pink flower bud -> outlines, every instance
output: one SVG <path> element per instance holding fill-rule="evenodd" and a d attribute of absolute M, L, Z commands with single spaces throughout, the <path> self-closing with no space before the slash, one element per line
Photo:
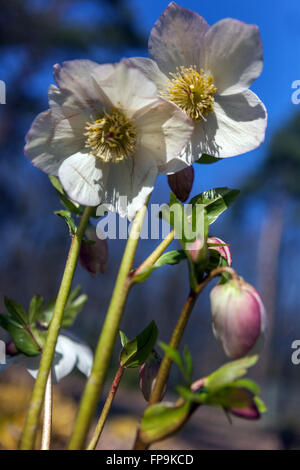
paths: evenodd
<path fill-rule="evenodd" d="M 202 252 L 204 248 L 204 240 L 199 238 L 197 239 L 189 245 L 189 251 L 191 258 L 194 263 L 198 263 L 201 258 Z"/>
<path fill-rule="evenodd" d="M 156 379 L 161 363 L 161 359 L 159 355 L 153 350 L 151 354 L 145 363 L 140 367 L 139 376 L 139 385 L 144 397 L 146 401 L 149 401 L 151 393 L 154 387 Z M 166 385 L 165 388 L 161 400 L 164 396 L 166 391 Z"/>
<path fill-rule="evenodd" d="M 217 285 L 211 290 L 210 298 L 213 321 L 213 331 L 216 338 L 220 341 L 227 356 L 234 359 L 240 358 L 248 354 L 263 335 L 265 331 L 266 323 L 266 312 L 261 298 L 256 289 L 239 277 L 238 279 L 232 279 L 224 284 Z"/>
<path fill-rule="evenodd" d="M 6 354 L 9 356 L 14 356 L 18 354 L 19 352 L 16 347 L 13 341 L 8 341 L 10 342 L 6 343 Z"/>
<path fill-rule="evenodd" d="M 211 237 L 213 238 L 208 238 L 208 244 L 209 249 L 217 251 L 226 261 L 229 267 L 232 265 L 232 259 L 230 250 L 228 246 L 209 246 L 210 245 L 226 245 L 226 243 L 220 239 L 215 237 Z"/>
<path fill-rule="evenodd" d="M 102 240 L 97 237 L 96 230 L 94 227 L 89 227 L 85 234 L 88 240 L 95 242 L 91 243 L 84 241 L 82 242 L 80 250 L 80 263 L 92 276 L 96 276 L 100 273 L 104 273 L 106 269 L 108 257 L 108 247 L 106 239 Z"/>
<path fill-rule="evenodd" d="M 194 180 L 194 170 L 192 166 L 189 166 L 184 169 L 174 174 L 168 176 L 168 181 L 170 188 L 175 195 L 180 201 L 185 202 L 188 198 L 192 189 L 193 184 Z"/>

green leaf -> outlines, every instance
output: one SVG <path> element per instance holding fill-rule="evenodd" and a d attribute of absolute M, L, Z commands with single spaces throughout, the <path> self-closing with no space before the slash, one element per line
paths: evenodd
<path fill-rule="evenodd" d="M 155 264 L 139 273 L 139 274 L 133 276 L 133 281 L 139 283 L 143 282 L 148 279 L 152 272 L 157 269 L 165 265 L 173 265 L 178 264 L 184 259 L 186 259 L 186 255 L 184 251 L 182 250 L 173 250 L 175 251 L 170 251 L 165 253 L 157 260 Z"/>
<path fill-rule="evenodd" d="M 194 197 L 190 202 L 190 204 L 195 205 L 197 204 L 204 205 L 206 209 L 209 225 L 216 221 L 219 216 L 232 204 L 237 197 L 240 191 L 227 188 L 216 188 L 211 190 L 204 192 Z"/>
<path fill-rule="evenodd" d="M 179 431 L 188 419 L 190 415 L 191 407 L 191 403 L 187 402 L 179 406 L 177 406 L 171 403 L 159 403 L 148 408 L 145 412 L 141 422 L 140 433 L 142 441 L 146 444 L 150 444 L 156 442 L 174 434 Z"/>
<path fill-rule="evenodd" d="M 158 331 L 156 325 L 153 320 L 139 335 L 125 344 L 120 354 L 120 365 L 127 368 L 134 368 L 139 366 L 144 363 L 154 347 L 157 339 Z"/>
<path fill-rule="evenodd" d="M 57 177 L 53 176 L 49 176 L 50 181 L 58 194 L 61 202 L 68 210 L 77 215 L 80 215 L 82 211 L 80 205 L 76 203 L 71 202 L 67 196 L 64 190 L 62 185 Z"/>
<path fill-rule="evenodd" d="M 257 407 L 259 412 L 262 414 L 266 412 L 267 410 L 267 408 L 265 404 L 261 398 L 257 396 L 256 396 L 253 398 Z"/>
<path fill-rule="evenodd" d="M 31 300 L 29 308 L 29 324 L 31 324 L 35 322 L 41 314 L 42 312 L 42 308 L 44 300 L 40 295 L 35 295 Z"/>
<path fill-rule="evenodd" d="M 129 340 L 125 333 L 123 331 L 119 330 L 120 337 L 122 346 L 124 347 L 128 342 Z"/>
<path fill-rule="evenodd" d="M 258 357 L 257 355 L 253 356 L 247 357 L 226 364 L 221 367 L 214 372 L 206 378 L 205 383 L 206 387 L 211 390 L 221 388 L 225 386 L 230 384 L 246 374 L 248 368 L 256 364 Z"/>
<path fill-rule="evenodd" d="M 9 315 L 4 315 L 0 314 L 0 326 L 6 330 L 10 335 L 17 349 L 22 353 L 28 356 L 35 356 L 40 354 L 40 349 L 27 330 L 21 325 L 17 322 Z"/>
<path fill-rule="evenodd" d="M 88 298 L 86 294 L 79 295 L 82 289 L 81 286 L 77 286 L 76 288 L 72 290 L 69 296 L 65 307 L 64 312 L 62 323 L 62 328 L 67 328 L 73 324 L 77 316 L 83 308 Z M 48 328 L 53 315 L 53 313 L 55 306 L 56 301 L 55 299 L 46 304 L 46 305 L 42 311 L 38 315 L 37 319 L 44 327 Z"/>
<path fill-rule="evenodd" d="M 57 215 L 62 218 L 63 218 L 67 225 L 69 230 L 70 236 L 72 237 L 76 234 L 77 228 L 77 227 L 72 217 L 72 213 L 70 211 L 64 210 L 59 210 L 61 211 L 56 211 L 53 213 Z"/>
<path fill-rule="evenodd" d="M 194 163 L 201 164 L 210 164 L 218 162 L 223 160 L 222 158 L 218 158 L 204 153 L 201 157 L 199 157 L 201 158 Z"/>
<path fill-rule="evenodd" d="M 187 346 L 185 346 L 183 354 L 184 354 L 185 364 L 185 374 L 188 382 L 192 381 L 191 380 L 193 369 L 193 360 L 190 352 Z"/>
<path fill-rule="evenodd" d="M 86 294 L 82 294 L 73 301 L 70 305 L 65 307 L 62 323 L 62 328 L 67 328 L 71 326 L 74 322 L 77 316 L 82 310 L 88 299 L 88 297 Z"/>
<path fill-rule="evenodd" d="M 162 342 L 158 342 L 159 345 L 172 360 L 172 361 L 176 363 L 183 375 L 185 376 L 185 369 L 184 364 L 179 352 L 168 345 Z"/>
<path fill-rule="evenodd" d="M 27 314 L 25 310 L 21 305 L 9 298 L 5 297 L 4 300 L 5 305 L 8 311 L 15 320 L 21 325 L 26 326 L 28 323 L 28 319 Z"/>
<path fill-rule="evenodd" d="M 243 388 L 249 391 L 254 395 L 258 395 L 261 393 L 260 390 L 259 386 L 253 381 L 249 379 L 239 379 L 241 380 L 234 381 L 231 385 L 235 387 L 242 388 Z"/>

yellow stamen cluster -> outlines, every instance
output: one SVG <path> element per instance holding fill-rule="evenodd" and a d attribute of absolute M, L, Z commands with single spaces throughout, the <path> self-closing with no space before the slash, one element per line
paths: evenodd
<path fill-rule="evenodd" d="M 170 74 L 172 78 L 167 89 L 166 97 L 171 101 L 178 105 L 191 119 L 198 122 L 205 118 L 209 112 L 213 112 L 214 96 L 216 92 L 216 88 L 213 83 L 213 78 L 211 75 L 207 75 L 202 69 L 198 72 L 195 66 L 187 67 L 183 67 L 177 68 L 177 73 L 172 73 Z"/>
<path fill-rule="evenodd" d="M 105 162 L 110 162 L 117 163 L 131 156 L 134 152 L 136 144 L 136 139 L 137 135 L 133 123 L 118 109 L 114 108 L 110 114 L 105 112 L 103 117 L 92 122 L 87 122 L 84 135 L 87 137 L 85 145 L 87 148 L 91 148 L 91 153 Z"/>

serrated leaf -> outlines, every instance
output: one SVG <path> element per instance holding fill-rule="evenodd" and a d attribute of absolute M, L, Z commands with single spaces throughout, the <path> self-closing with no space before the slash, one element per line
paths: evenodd
<path fill-rule="evenodd" d="M 218 158 L 204 153 L 201 157 L 199 157 L 201 158 L 194 163 L 201 164 L 212 164 L 223 160 L 222 158 Z"/>
<path fill-rule="evenodd" d="M 40 295 L 35 295 L 31 300 L 29 308 L 29 324 L 31 324 L 35 322 L 41 314 L 44 300 Z"/>
<path fill-rule="evenodd" d="M 123 347 L 127 344 L 129 340 L 125 333 L 121 330 L 119 330 L 120 337 L 121 343 Z"/>
<path fill-rule="evenodd" d="M 4 302 L 7 309 L 7 310 L 16 321 L 21 325 L 26 326 L 28 323 L 28 319 L 27 314 L 24 308 L 18 303 L 13 300 L 6 297 L 4 297 Z"/>
<path fill-rule="evenodd" d="M 21 325 L 17 322 L 9 315 L 4 315 L 0 314 L 0 326 L 6 330 L 10 335 L 17 349 L 22 353 L 28 356 L 35 356 L 40 354 L 40 349 L 27 330 Z"/>
<path fill-rule="evenodd" d="M 191 409 L 191 404 L 187 402 L 179 406 L 177 406 L 171 403 L 159 403 L 148 408 L 145 412 L 141 422 L 140 433 L 142 441 L 146 444 L 150 444 L 166 438 L 178 432 L 189 418 Z"/>
<path fill-rule="evenodd" d="M 61 183 L 57 177 L 53 176 L 50 175 L 49 178 L 51 183 L 57 192 L 61 202 L 68 210 L 77 215 L 80 215 L 82 211 L 80 205 L 76 203 L 71 202 L 67 196 L 65 192 Z"/>
<path fill-rule="evenodd" d="M 165 265 L 173 265 L 178 264 L 184 259 L 186 259 L 186 255 L 184 251 L 182 250 L 173 250 L 175 251 L 170 251 L 165 253 L 158 259 L 154 265 L 146 269 L 138 274 L 133 276 L 133 282 L 141 283 L 148 279 L 152 272 L 161 267 Z"/>
<path fill-rule="evenodd" d="M 206 209 L 209 225 L 216 221 L 219 216 L 232 204 L 239 194 L 241 192 L 238 190 L 230 189 L 225 187 L 217 188 L 206 191 L 194 197 L 190 202 L 190 204 L 195 205 L 197 204 L 204 205 Z"/>
<path fill-rule="evenodd" d="M 139 335 L 125 344 L 120 354 L 120 365 L 127 368 L 134 368 L 139 366 L 144 363 L 154 347 L 157 339 L 158 331 L 156 325 L 153 320 Z"/>
<path fill-rule="evenodd" d="M 246 374 L 248 368 L 254 366 L 258 360 L 258 356 L 255 355 L 227 363 L 218 369 L 206 378 L 205 384 L 207 388 L 211 390 L 221 388 L 235 381 Z"/>
<path fill-rule="evenodd" d="M 159 345 L 172 360 L 172 361 L 176 363 L 183 375 L 185 375 L 185 369 L 184 364 L 179 352 L 168 345 L 162 342 L 158 342 Z"/>
<path fill-rule="evenodd" d="M 72 217 L 72 213 L 69 211 L 65 210 L 61 210 L 59 211 L 55 211 L 54 214 L 59 216 L 59 217 L 63 218 L 67 225 L 69 230 L 70 236 L 72 237 L 76 234 L 77 230 L 77 227 Z"/>

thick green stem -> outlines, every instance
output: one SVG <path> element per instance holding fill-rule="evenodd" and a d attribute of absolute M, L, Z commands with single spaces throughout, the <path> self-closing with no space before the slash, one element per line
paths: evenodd
<path fill-rule="evenodd" d="M 130 275 L 139 239 L 142 226 L 147 209 L 145 205 L 137 214 L 133 223 L 132 227 L 123 257 L 110 304 L 99 339 L 95 354 L 93 366 L 84 391 L 69 446 L 70 449 L 81 449 L 84 447 L 88 431 L 95 412 L 97 404 L 102 388 L 113 351 L 113 349 L 128 294 L 131 286 Z"/>
<path fill-rule="evenodd" d="M 109 413 L 116 394 L 122 377 L 124 372 L 124 367 L 120 365 L 116 374 L 110 390 L 107 398 L 98 421 L 91 440 L 86 450 L 94 450 L 98 443 L 100 438 L 107 418 Z"/>
<path fill-rule="evenodd" d="M 44 398 L 47 381 L 54 355 L 57 340 L 59 333 L 65 307 L 70 291 L 79 253 L 81 241 L 83 236 L 93 208 L 87 207 L 84 211 L 78 228 L 76 233 L 73 237 L 60 287 L 56 301 L 52 319 L 50 324 L 46 341 L 41 358 L 38 375 L 34 385 L 23 432 L 20 446 L 22 450 L 30 450 L 34 448 L 36 435 L 39 423 L 39 419 Z"/>

